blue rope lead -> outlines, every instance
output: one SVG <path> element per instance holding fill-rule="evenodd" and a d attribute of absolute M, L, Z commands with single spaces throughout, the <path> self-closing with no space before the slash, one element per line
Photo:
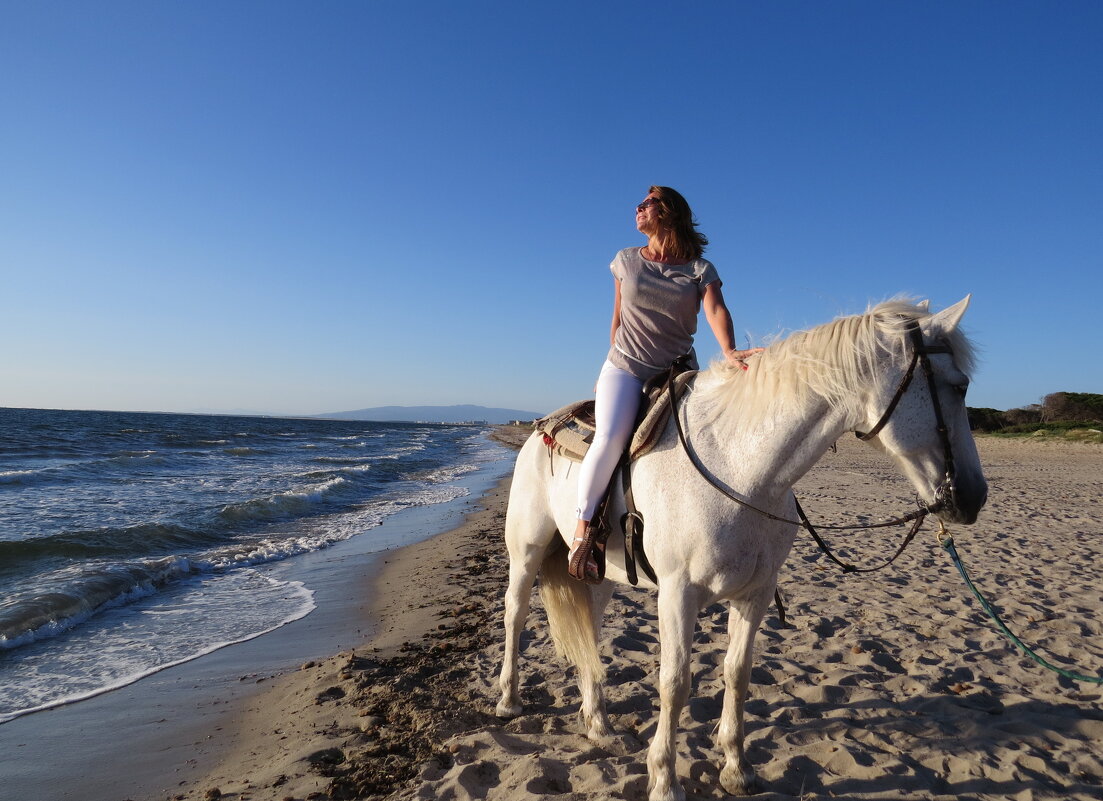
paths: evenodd
<path fill-rule="evenodd" d="M 940 544 L 949 554 L 966 584 L 980 603 L 982 607 L 992 619 L 1000 630 L 1028 657 L 1043 667 L 1068 678 L 1079 681 L 1099 684 L 1103 684 L 1103 676 L 1087 676 L 1076 673 L 1054 666 L 1041 657 L 1008 629 L 989 602 L 980 592 L 971 580 L 956 550 L 952 536 L 947 532 L 945 537 L 940 539 Z"/>

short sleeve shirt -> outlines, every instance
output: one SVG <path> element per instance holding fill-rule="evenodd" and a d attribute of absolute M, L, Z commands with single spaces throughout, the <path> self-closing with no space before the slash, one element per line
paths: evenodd
<path fill-rule="evenodd" d="M 616 366 L 642 379 L 647 379 L 665 369 L 677 358 L 691 352 L 704 287 L 719 280 L 715 267 L 707 259 L 699 258 L 684 264 L 671 265 L 644 259 L 638 246 L 620 251 L 609 266 L 612 272 L 621 285 L 620 323 L 608 358 Z"/>

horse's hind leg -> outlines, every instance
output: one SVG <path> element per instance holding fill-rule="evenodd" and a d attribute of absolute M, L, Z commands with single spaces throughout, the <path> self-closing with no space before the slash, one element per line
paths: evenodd
<path fill-rule="evenodd" d="M 518 665 L 520 638 L 529 612 L 531 593 L 541 559 L 540 555 L 534 556 L 529 551 L 519 556 L 511 553 L 509 582 L 505 597 L 505 643 L 500 683 L 502 695 L 496 707 L 496 715 L 506 718 L 516 717 L 522 710 L 519 693 L 519 674 Z"/>
<path fill-rule="evenodd" d="M 770 601 L 770 589 L 751 598 L 731 603 L 729 611 L 729 644 L 724 663 L 725 691 L 723 708 L 719 732 L 719 742 L 726 759 L 720 775 L 720 782 L 725 791 L 734 795 L 747 795 L 756 791 L 757 781 L 744 749 L 744 710 L 752 663 L 753 645 L 757 630 Z"/>
<path fill-rule="evenodd" d="M 557 539 L 554 523 L 536 509 L 525 505 L 525 500 L 515 500 L 512 492 L 507 513 L 505 538 L 510 557 L 509 582 L 504 601 L 505 644 L 500 682 L 502 696 L 496 707 L 496 714 L 501 717 L 515 717 L 521 713 L 518 664 L 520 640 L 530 608 L 531 593 L 541 563 L 551 544 Z"/>
<path fill-rule="evenodd" d="M 603 685 L 605 676 L 604 668 L 600 664 L 597 669 L 586 670 L 579 666 L 579 686 L 582 700 L 580 712 L 587 729 L 588 738 L 596 742 L 601 742 L 613 732 L 608 718 L 604 697 Z M 591 616 L 594 635 L 594 650 L 596 651 L 606 607 L 614 591 L 614 587 L 612 581 L 605 581 L 598 585 L 588 585 L 591 601 Z"/>
<path fill-rule="evenodd" d="M 612 732 L 608 719 L 603 694 L 604 666 L 601 661 L 598 649 L 598 635 L 604 610 L 614 588 L 608 581 L 596 586 L 577 581 L 567 574 L 566 547 L 558 547 L 549 551 L 540 570 L 541 579 L 540 592 L 548 616 L 549 628 L 558 653 L 576 666 L 581 697 L 580 712 L 588 739 L 602 743 Z"/>

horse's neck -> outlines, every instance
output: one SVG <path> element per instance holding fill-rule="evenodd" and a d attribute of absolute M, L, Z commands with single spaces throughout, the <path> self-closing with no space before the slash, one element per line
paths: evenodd
<path fill-rule="evenodd" d="M 713 458 L 727 464 L 729 472 L 740 475 L 740 484 L 748 490 L 773 494 L 790 488 L 821 458 L 828 448 L 846 430 L 842 414 L 833 410 L 824 402 L 815 403 L 800 412 L 778 411 L 751 425 L 731 425 L 731 435 L 721 442 L 706 421 L 713 419 L 713 411 L 699 395 L 694 395 L 686 404 L 687 430 L 694 432 L 691 438 L 713 453 Z M 722 414 L 739 416 L 738 406 L 725 409 Z"/>

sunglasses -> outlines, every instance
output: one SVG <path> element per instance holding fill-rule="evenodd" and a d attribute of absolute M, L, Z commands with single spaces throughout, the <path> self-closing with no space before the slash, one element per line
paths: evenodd
<path fill-rule="evenodd" d="M 658 198 L 648 198 L 636 206 L 637 214 L 643 211 L 647 208 L 654 205 L 658 205 L 660 202 Z"/>

